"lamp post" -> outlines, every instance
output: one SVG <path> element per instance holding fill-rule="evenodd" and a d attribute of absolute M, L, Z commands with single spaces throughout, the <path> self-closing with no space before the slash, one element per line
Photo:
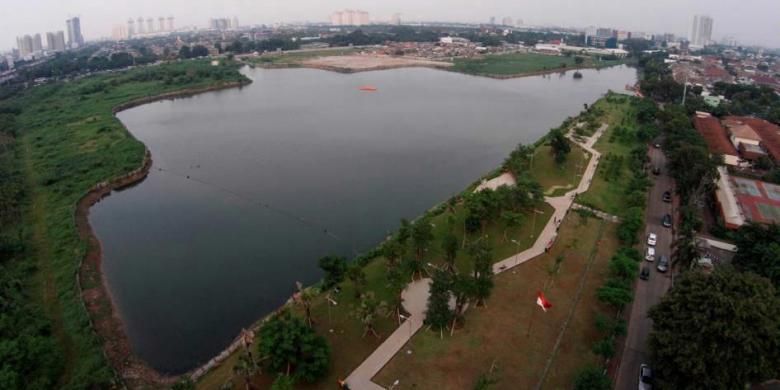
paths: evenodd
<path fill-rule="evenodd" d="M 520 243 L 516 240 L 515 239 L 511 239 L 511 242 L 515 244 L 517 247 L 517 249 L 515 255 L 515 266 L 519 265 L 518 264 L 519 259 L 518 261 Z"/>

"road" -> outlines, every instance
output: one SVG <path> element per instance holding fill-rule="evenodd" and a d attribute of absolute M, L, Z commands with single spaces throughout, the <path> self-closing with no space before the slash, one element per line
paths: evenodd
<path fill-rule="evenodd" d="M 651 175 L 654 183 L 649 193 L 646 220 L 645 234 L 643 238 L 643 257 L 646 246 L 646 236 L 652 232 L 657 234 L 658 238 L 656 246 L 656 262 L 652 263 L 643 260 L 641 267 L 649 266 L 651 270 L 649 281 L 638 280 L 631 309 L 628 331 L 618 370 L 615 390 L 638 389 L 638 375 L 640 364 L 649 362 L 649 351 L 647 347 L 648 336 L 652 329 L 652 322 L 647 316 L 647 311 L 656 304 L 671 286 L 671 272 L 663 273 L 658 272 L 655 266 L 661 254 L 671 258 L 671 245 L 673 241 L 672 229 L 663 227 L 661 222 L 664 215 L 668 213 L 672 214 L 672 204 L 663 202 L 662 198 L 664 191 L 672 191 L 673 181 L 666 168 L 666 158 L 660 149 L 651 148 L 650 155 L 652 166 L 661 167 L 661 174 L 657 176 Z"/>

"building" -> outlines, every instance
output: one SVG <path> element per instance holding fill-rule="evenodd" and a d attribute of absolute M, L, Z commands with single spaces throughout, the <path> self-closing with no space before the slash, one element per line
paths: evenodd
<path fill-rule="evenodd" d="M 780 223 L 780 186 L 756 180 L 731 176 L 725 167 L 718 167 L 719 177 L 715 193 L 725 227 L 731 229 L 736 229 L 748 222 L 768 224 L 775 223 Z"/>
<path fill-rule="evenodd" d="M 368 25 L 370 22 L 370 16 L 368 12 L 360 10 L 354 10 L 349 9 L 341 11 L 337 11 L 331 14 L 331 24 L 335 26 L 357 26 Z M 396 14 L 398 17 L 398 24 L 400 24 L 400 15 Z"/>
<path fill-rule="evenodd" d="M 129 38 L 128 30 L 126 26 L 121 24 L 117 24 L 119 25 L 115 25 L 112 29 L 112 37 L 115 41 L 119 41 L 126 40 Z"/>
<path fill-rule="evenodd" d="M 395 25 L 401 25 L 401 15 L 400 13 L 396 13 L 391 17 L 390 24 Z"/>
<path fill-rule="evenodd" d="M 758 146 L 762 143 L 762 139 L 753 128 L 741 121 L 737 120 L 724 120 L 723 123 L 726 127 L 727 133 L 731 142 L 735 148 L 739 149 L 741 145 L 749 145 Z"/>
<path fill-rule="evenodd" d="M 59 31 L 57 32 L 46 32 L 47 44 L 47 50 L 52 51 L 65 51 L 65 46 L 64 31 Z"/>
<path fill-rule="evenodd" d="M 722 155 L 725 164 L 735 166 L 740 166 L 740 157 L 736 148 L 729 139 L 725 130 L 717 118 L 708 113 L 701 112 L 697 112 L 693 119 L 694 127 L 704 139 L 711 154 Z"/>
<path fill-rule="evenodd" d="M 159 24 L 158 31 L 163 32 L 161 31 L 166 31 L 165 20 L 167 20 L 163 17 L 158 17 L 158 22 Z"/>
<path fill-rule="evenodd" d="M 147 25 L 147 29 L 146 32 L 149 33 L 153 33 L 154 31 L 154 22 L 153 18 L 147 18 L 146 21 Z"/>
<path fill-rule="evenodd" d="M 84 39 L 81 30 L 80 21 L 80 17 L 75 17 L 70 19 L 66 20 L 67 30 L 67 36 L 68 40 L 67 43 L 70 48 L 76 48 L 84 45 Z"/>
<path fill-rule="evenodd" d="M 514 26 L 514 22 L 512 18 L 510 17 L 504 17 L 502 21 L 502 25 L 505 26 Z"/>
<path fill-rule="evenodd" d="M 126 26 L 128 37 L 132 38 L 133 37 L 136 35 L 135 25 L 135 21 L 131 18 L 127 20 L 127 28 Z"/>
<path fill-rule="evenodd" d="M 770 158 L 776 162 L 780 162 L 780 126 L 774 124 L 762 119 L 750 117 L 740 117 L 731 116 L 724 118 L 724 123 L 741 123 L 750 127 L 761 139 L 760 145 L 767 153 Z"/>
<path fill-rule="evenodd" d="M 690 36 L 690 45 L 692 46 L 701 48 L 711 43 L 712 39 L 713 20 L 710 16 L 702 15 L 695 15 L 694 18 Z"/>
<path fill-rule="evenodd" d="M 209 28 L 215 30 L 227 30 L 231 28 L 231 20 L 227 18 L 212 18 L 209 22 Z"/>
<path fill-rule="evenodd" d="M 33 36 L 32 43 L 32 49 L 33 53 L 39 53 L 43 51 L 43 47 L 41 34 L 37 33 Z"/>
<path fill-rule="evenodd" d="M 169 16 L 167 19 L 168 23 L 168 31 L 174 31 L 174 18 L 173 16 Z"/>
<path fill-rule="evenodd" d="M 337 12 L 332 13 L 330 19 L 331 21 L 331 25 L 336 26 L 340 26 L 344 25 L 343 20 L 343 12 L 339 11 L 335 11 Z"/>
<path fill-rule="evenodd" d="M 145 31 L 144 19 L 143 17 L 139 17 L 137 18 L 136 29 L 137 27 L 136 33 L 139 34 L 145 34 L 146 30 Z"/>
<path fill-rule="evenodd" d="M 239 21 L 237 17 L 233 17 L 231 24 L 231 28 L 234 29 L 239 29 Z"/>
<path fill-rule="evenodd" d="M 19 57 L 24 58 L 30 56 L 33 52 L 33 38 L 29 35 L 25 35 L 17 38 L 17 46 L 19 53 Z"/>

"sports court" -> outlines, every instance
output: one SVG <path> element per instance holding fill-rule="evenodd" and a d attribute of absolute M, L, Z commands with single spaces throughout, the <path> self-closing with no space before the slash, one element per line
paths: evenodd
<path fill-rule="evenodd" d="M 750 221 L 762 223 L 780 223 L 780 186 L 760 181 L 743 178 L 732 177 L 732 180 L 739 205 L 746 219 Z"/>

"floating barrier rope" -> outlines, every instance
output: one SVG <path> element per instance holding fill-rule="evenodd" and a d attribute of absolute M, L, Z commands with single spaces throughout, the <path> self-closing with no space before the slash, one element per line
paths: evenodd
<path fill-rule="evenodd" d="M 165 168 L 157 167 L 156 171 L 192 181 L 212 188 L 228 194 L 249 204 L 262 207 L 277 214 L 319 231 L 331 238 L 337 241 L 343 241 L 340 237 L 335 234 L 333 230 L 293 213 L 271 205 L 267 203 L 253 199 L 238 192 L 220 185 L 201 179 Z"/>

